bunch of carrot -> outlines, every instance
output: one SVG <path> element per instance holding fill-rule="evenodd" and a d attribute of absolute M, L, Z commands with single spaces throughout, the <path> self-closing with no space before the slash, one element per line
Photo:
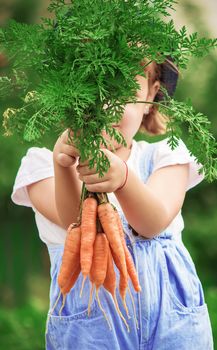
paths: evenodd
<path fill-rule="evenodd" d="M 113 299 L 118 313 L 124 322 L 129 332 L 129 327 L 126 320 L 120 310 L 118 304 L 116 296 L 116 275 L 114 267 L 114 262 L 120 273 L 119 286 L 119 290 L 122 301 L 128 317 L 129 315 L 126 300 L 126 292 L 128 291 L 132 300 L 134 309 L 135 310 L 133 299 L 128 283 L 130 277 L 135 291 L 139 292 L 141 289 L 134 263 L 125 241 L 121 220 L 117 211 L 108 200 L 106 194 L 95 194 L 87 192 L 87 196 L 82 202 L 80 219 L 78 224 L 73 224 L 68 228 L 60 270 L 58 276 L 58 283 L 60 288 L 60 292 L 57 300 L 54 306 L 55 307 L 61 294 L 63 297 L 63 302 L 59 312 L 60 316 L 64 306 L 67 295 L 75 284 L 78 277 L 81 271 L 83 276 L 82 287 L 80 293 L 81 297 L 86 278 L 88 277 L 92 285 L 90 295 L 88 307 L 88 314 L 90 314 L 90 308 L 93 292 L 96 287 L 96 297 L 98 304 L 111 328 L 109 321 L 102 307 L 99 297 L 99 288 L 103 286 L 111 295 Z"/>

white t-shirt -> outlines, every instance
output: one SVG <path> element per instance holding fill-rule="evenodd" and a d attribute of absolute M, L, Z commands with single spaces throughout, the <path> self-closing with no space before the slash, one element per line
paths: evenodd
<path fill-rule="evenodd" d="M 65 243 L 66 231 L 59 226 L 50 221 L 34 208 L 28 195 L 27 186 L 40 180 L 54 176 L 53 159 L 53 152 L 46 148 L 31 147 L 22 159 L 21 164 L 16 177 L 12 195 L 11 197 L 13 202 L 19 205 L 30 207 L 34 210 L 36 222 L 41 240 L 46 244 L 50 246 L 54 246 Z M 195 157 L 191 156 L 189 151 L 183 141 L 179 139 L 179 145 L 172 151 L 167 143 L 167 139 L 164 140 L 157 142 L 153 155 L 153 172 L 158 169 L 169 165 L 189 163 L 189 177 L 186 191 L 195 186 L 203 180 L 204 174 L 198 174 L 198 171 L 202 164 L 198 164 Z M 145 153 L 149 143 L 145 141 L 141 141 L 137 142 L 133 139 L 131 153 L 127 161 L 128 167 L 132 169 L 135 173 L 139 174 L 141 164 L 140 162 L 142 158 L 140 155 Z M 184 226 L 183 218 L 180 211 L 167 228 L 168 231 L 173 233 L 179 239 Z M 114 204 L 120 210 L 120 206 L 114 193 L 109 193 L 108 195 L 110 202 Z"/>

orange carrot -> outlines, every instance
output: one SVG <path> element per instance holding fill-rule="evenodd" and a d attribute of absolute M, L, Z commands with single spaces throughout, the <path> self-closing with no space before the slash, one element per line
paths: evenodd
<path fill-rule="evenodd" d="M 79 263 L 77 268 L 74 271 L 74 272 L 68 282 L 62 289 L 62 294 L 64 295 L 70 292 L 70 291 L 74 285 L 77 280 L 78 277 L 81 271 L 80 263 Z"/>
<path fill-rule="evenodd" d="M 107 270 L 108 249 L 109 246 L 108 241 L 105 234 L 103 233 L 97 233 L 94 244 L 94 251 L 92 264 L 89 276 L 92 283 L 94 283 L 97 289 L 102 285 L 105 279 Z"/>
<path fill-rule="evenodd" d="M 63 297 L 63 301 L 61 307 L 59 311 L 59 315 L 61 316 L 61 313 L 63 308 L 65 304 L 66 294 L 68 294 L 74 285 L 79 275 L 81 270 L 80 267 L 80 262 L 78 265 L 78 268 L 75 270 L 67 284 L 62 288 L 60 293 L 59 294 L 55 303 L 50 312 L 50 314 L 47 320 L 46 327 L 46 334 L 47 332 L 47 325 L 50 318 L 57 304 L 62 292 Z"/>
<path fill-rule="evenodd" d="M 108 250 L 108 257 L 107 268 L 106 277 L 103 284 L 104 288 L 111 294 L 113 299 L 118 313 L 124 322 L 127 328 L 128 332 L 130 331 L 129 326 L 127 323 L 126 319 L 124 317 L 119 308 L 118 302 L 116 296 L 116 276 L 113 263 L 112 256 L 110 248 Z"/>
<path fill-rule="evenodd" d="M 113 207 L 110 203 L 103 203 L 98 206 L 98 212 L 99 218 L 110 245 L 112 249 L 116 255 L 119 261 L 122 270 L 124 275 L 127 277 L 127 271 L 125 257 L 124 251 L 121 240 L 119 232 Z"/>
<path fill-rule="evenodd" d="M 119 258 L 118 260 L 118 257 L 115 252 L 111 249 L 111 253 L 114 261 L 116 265 L 120 272 L 119 285 L 119 290 L 122 301 L 127 314 L 128 318 L 130 318 L 127 305 L 126 302 L 126 293 L 128 285 L 128 276 L 126 279 L 123 273 Z"/>
<path fill-rule="evenodd" d="M 107 268 L 106 277 L 103 284 L 104 288 L 105 288 L 111 293 L 112 297 L 116 288 L 116 276 L 113 263 L 112 258 L 110 247 L 108 249 L 108 255 Z"/>
<path fill-rule="evenodd" d="M 97 233 L 94 244 L 94 251 L 92 264 L 89 276 L 91 283 L 92 281 L 92 286 L 88 308 L 89 311 L 90 309 L 90 301 L 92 297 L 93 288 L 93 284 L 96 288 L 96 296 L 98 303 L 98 304 L 106 319 L 111 330 L 111 326 L 110 323 L 102 306 L 99 298 L 99 294 L 98 294 L 100 286 L 103 284 L 106 277 L 107 268 L 108 252 L 108 248 L 109 246 L 108 241 L 105 234 L 103 233 Z"/>
<path fill-rule="evenodd" d="M 67 295 L 75 283 L 77 279 L 80 272 L 80 248 L 81 232 L 80 227 L 75 224 L 71 224 L 68 229 L 64 247 L 64 253 L 63 251 L 62 261 L 60 269 L 57 280 L 60 288 L 60 292 L 54 305 L 52 309 L 51 314 L 54 310 L 58 302 L 61 295 L 63 295 L 63 300 L 61 308 L 59 314 L 61 312 L 65 304 L 66 295 Z"/>
<path fill-rule="evenodd" d="M 85 280 L 90 271 L 92 263 L 93 253 L 93 247 L 96 235 L 96 228 L 97 206 L 98 204 L 96 199 L 92 197 L 89 197 L 84 200 L 82 209 L 81 226 L 81 241 L 80 254 L 81 270 L 84 277 L 83 280 L 80 296 L 81 296 L 84 285 Z"/>
<path fill-rule="evenodd" d="M 119 231 L 124 249 L 127 267 L 128 273 L 132 282 L 134 288 L 136 292 L 140 292 L 141 291 L 141 287 L 139 283 L 137 272 L 135 268 L 133 260 L 131 255 L 127 247 L 125 239 L 124 234 L 122 223 L 119 215 L 117 210 L 115 208 L 115 213 L 117 221 L 117 224 L 119 228 Z M 133 305 L 135 324 L 136 322 L 137 329 L 139 329 L 139 326 L 136 314 L 136 310 L 134 301 L 133 296 L 131 292 L 129 285 L 127 289 L 128 291 Z"/>
<path fill-rule="evenodd" d="M 128 282 L 128 276 L 125 256 L 124 249 L 122 243 L 116 218 L 113 207 L 108 201 L 107 203 L 103 203 L 98 206 L 98 215 L 104 231 L 108 239 L 110 245 L 113 258 L 120 272 L 120 285 L 119 285 L 121 297 L 128 316 L 128 311 L 125 299 L 127 286 Z"/>
<path fill-rule="evenodd" d="M 137 271 L 136 271 L 132 257 L 127 247 L 124 235 L 124 233 L 121 220 L 117 210 L 115 210 L 115 213 L 120 234 L 125 254 L 126 262 L 127 266 L 127 270 L 130 278 L 132 282 L 134 288 L 136 292 L 140 292 L 141 291 L 141 287 L 138 278 Z"/>
<path fill-rule="evenodd" d="M 81 231 L 80 226 L 75 226 L 68 230 L 68 231 L 65 242 L 63 255 L 62 258 L 62 262 L 58 276 L 58 282 L 61 292 L 63 289 L 67 284 L 74 272 L 77 270 L 79 261 L 80 253 Z"/>
<path fill-rule="evenodd" d="M 74 285 L 77 280 L 78 277 L 81 271 L 80 265 L 80 261 L 73 273 L 71 277 L 67 283 L 61 290 L 61 291 L 63 295 L 63 302 L 61 307 L 59 311 L 59 315 L 61 316 L 61 313 L 63 308 L 65 304 L 66 294 L 68 294 Z"/>

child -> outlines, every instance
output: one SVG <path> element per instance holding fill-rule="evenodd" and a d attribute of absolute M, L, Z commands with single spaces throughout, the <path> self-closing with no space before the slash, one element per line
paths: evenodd
<path fill-rule="evenodd" d="M 12 199 L 16 204 L 28 206 L 34 210 L 40 238 L 47 245 L 51 261 L 50 307 L 46 333 L 46 349 L 100 350 L 104 349 L 121 350 L 143 349 L 164 350 L 213 350 L 210 322 L 201 284 L 196 273 L 192 260 L 181 239 L 181 232 L 184 227 L 181 211 L 186 192 L 203 180 L 203 175 L 198 174 L 199 165 L 180 139 L 178 147 L 173 151 L 169 147 L 166 139 L 152 144 L 145 141 L 136 142 L 133 138 L 141 127 L 145 128 L 149 133 L 158 134 L 165 132 L 166 117 L 161 116 L 156 108 L 149 104 L 134 103 L 126 105 L 122 119 L 115 127 L 122 133 L 127 143 L 127 147 L 118 144 L 112 140 L 115 150 L 103 149 L 110 162 L 110 168 L 103 178 L 99 178 L 96 169 L 88 169 L 88 161 L 79 164 L 79 152 L 74 146 L 67 144 L 68 131 L 63 132 L 57 141 L 52 152 L 45 148 L 32 147 L 23 159 L 13 189 Z M 57 278 L 62 256 L 67 227 L 73 222 L 77 222 L 82 181 L 84 181 L 88 190 L 95 192 L 108 192 L 109 199 L 119 211 L 125 232 L 127 245 L 134 259 L 142 290 L 139 294 L 131 290 L 135 301 L 137 324 L 133 316 L 134 314 L 131 298 L 127 294 L 127 303 L 131 317 L 128 321 L 130 332 L 128 333 L 123 322 L 117 313 L 111 296 L 101 287 L 100 291 L 100 299 L 112 326 L 111 331 L 95 299 L 91 306 L 91 315 L 86 314 L 90 290 L 90 284 L 86 282 L 82 297 L 79 297 L 82 279 L 81 274 L 68 296 L 60 318 L 59 313 L 62 300 L 52 309 L 59 293 Z M 153 63 L 146 68 L 147 78 L 136 76 L 141 88 L 137 93 L 138 100 L 154 101 L 161 99 L 159 92 L 160 84 L 164 84 L 171 96 L 174 92 L 178 74 L 172 63 L 168 61 L 161 65 Z M 118 301 L 123 315 L 124 311 L 119 296 Z M 110 138 L 104 133 L 105 138 Z"/>

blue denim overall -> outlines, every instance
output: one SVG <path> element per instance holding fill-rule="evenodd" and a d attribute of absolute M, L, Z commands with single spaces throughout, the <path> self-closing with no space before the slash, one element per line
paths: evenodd
<path fill-rule="evenodd" d="M 112 297 L 104 288 L 100 288 L 99 295 L 102 305 L 109 319 L 111 326 L 111 331 L 107 322 L 98 305 L 94 294 L 90 317 L 87 309 L 90 290 L 90 283 L 86 281 L 82 297 L 79 296 L 83 277 L 80 275 L 75 285 L 67 296 L 61 316 L 58 315 L 62 302 L 62 296 L 52 314 L 50 313 L 59 293 L 57 278 L 64 246 L 48 247 L 51 263 L 50 309 L 48 313 L 46 335 L 46 350 L 53 350 L 167 350 L 212 350 L 213 346 L 211 329 L 207 306 L 204 300 L 203 290 L 191 258 L 182 241 L 174 238 L 172 232 L 163 231 L 160 235 L 152 239 L 148 239 L 134 235 L 129 227 L 122 211 L 120 214 L 125 232 L 126 243 L 135 263 L 142 289 L 141 293 L 136 293 L 130 283 L 131 292 L 134 298 L 138 328 L 135 320 L 132 302 L 128 292 L 126 299 L 131 319 L 127 318 L 117 288 L 117 298 L 121 311 L 126 318 L 130 328 L 129 334 L 117 312 Z M 141 178 L 145 183 L 152 171 L 152 156 L 155 144 L 150 144 L 148 150 L 141 161 Z M 119 276 L 117 269 L 117 286 Z"/>

